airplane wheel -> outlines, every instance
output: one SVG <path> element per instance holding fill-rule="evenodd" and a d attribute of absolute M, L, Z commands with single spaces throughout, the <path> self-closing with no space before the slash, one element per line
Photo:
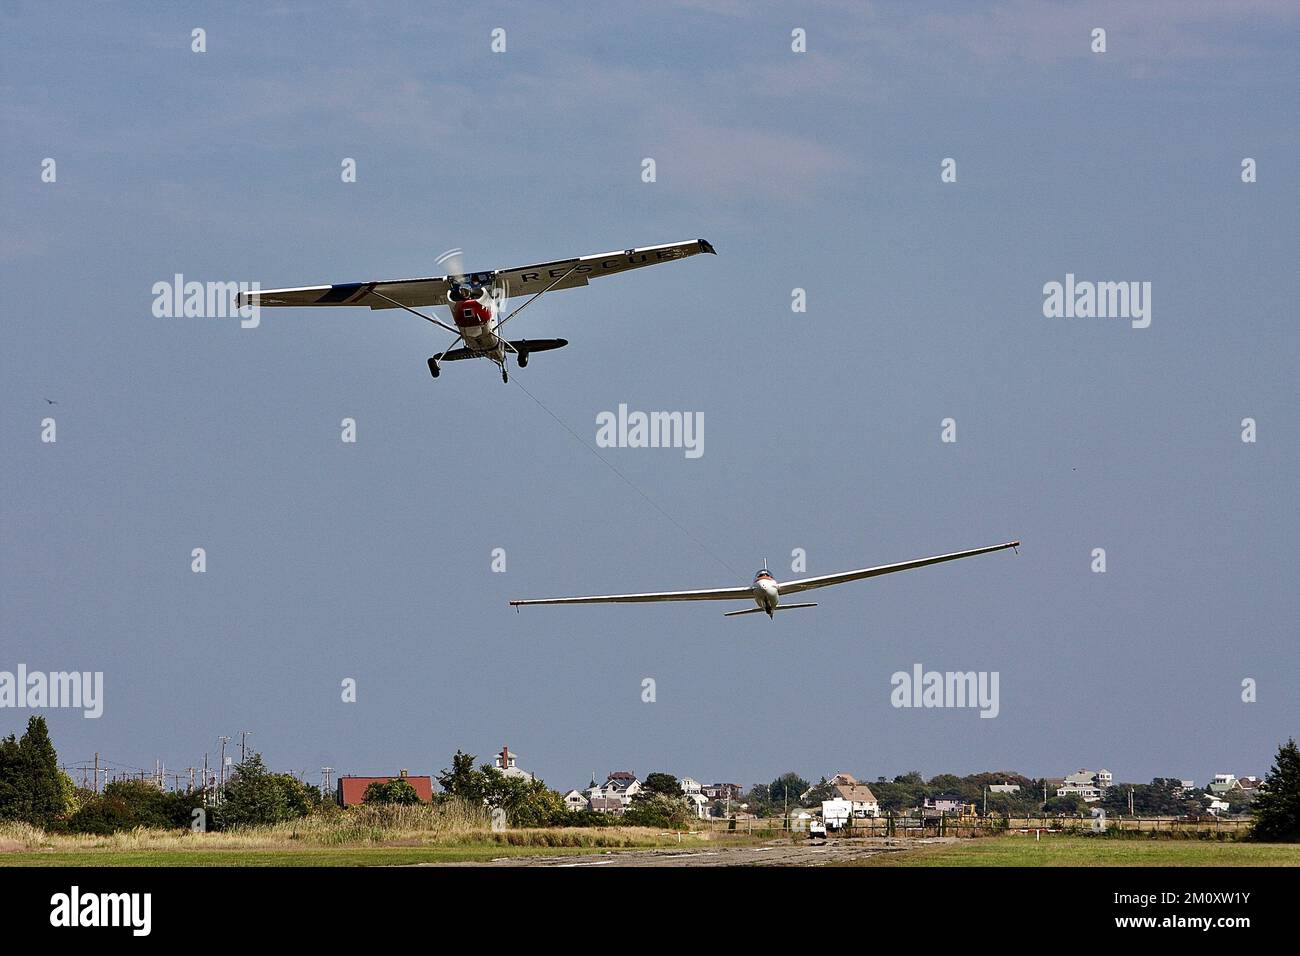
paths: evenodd
<path fill-rule="evenodd" d="M 508 375 L 508 371 L 503 364 L 502 371 L 502 375 L 503 383 L 508 383 L 509 380 Z"/>
<path fill-rule="evenodd" d="M 431 376 L 436 379 L 440 374 L 440 368 L 436 360 L 436 357 L 431 357 L 427 362 Z"/>
<path fill-rule="evenodd" d="M 517 359 L 519 367 L 522 368 L 527 367 L 529 354 L 526 352 L 520 352 Z"/>

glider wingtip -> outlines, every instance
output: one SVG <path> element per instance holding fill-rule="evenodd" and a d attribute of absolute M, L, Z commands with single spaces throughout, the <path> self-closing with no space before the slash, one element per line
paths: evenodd
<path fill-rule="evenodd" d="M 709 254 L 717 254 L 715 249 L 713 246 L 708 240 L 701 238 L 698 241 L 703 251 Z"/>

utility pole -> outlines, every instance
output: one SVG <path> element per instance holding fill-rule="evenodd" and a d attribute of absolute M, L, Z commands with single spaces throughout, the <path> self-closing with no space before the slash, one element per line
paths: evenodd
<path fill-rule="evenodd" d="M 94 764 L 94 789 L 97 794 L 98 792 L 99 770 L 99 753 L 95 751 Z"/>
<path fill-rule="evenodd" d="M 243 763 L 246 758 L 246 738 L 251 735 L 252 731 L 240 731 L 241 743 L 241 763 Z"/>
<path fill-rule="evenodd" d="M 331 783 L 331 775 L 334 768 L 330 767 L 322 767 L 322 798 L 328 798 L 332 790 Z"/>
<path fill-rule="evenodd" d="M 227 743 L 231 738 L 227 735 L 220 735 L 221 747 L 219 769 L 220 778 L 219 787 L 219 792 L 224 793 L 226 775 L 225 764 L 225 748 Z"/>

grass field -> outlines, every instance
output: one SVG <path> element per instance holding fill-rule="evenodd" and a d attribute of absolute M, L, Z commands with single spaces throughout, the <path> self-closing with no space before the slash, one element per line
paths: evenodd
<path fill-rule="evenodd" d="M 417 864 L 482 862 L 503 857 L 589 855 L 614 851 L 593 847 L 565 847 L 482 845 L 450 846 L 409 846 L 312 847 L 263 849 L 192 849 L 176 848 L 136 850 L 90 849 L 67 851 L 57 850 L 0 854 L 0 866 L 93 866 L 97 867 L 170 866 L 300 866 L 323 867 L 348 866 L 396 866 Z"/>
<path fill-rule="evenodd" d="M 475 862 L 519 856 L 597 855 L 624 850 L 703 845 L 711 841 L 709 834 L 679 834 L 634 827 L 512 829 L 497 833 L 476 814 L 465 815 L 456 807 L 391 807 L 320 818 L 310 817 L 276 825 L 224 832 L 195 833 L 183 830 L 136 829 L 101 836 L 51 833 L 20 823 L 0 824 L 0 866 L 351 866 Z"/>
<path fill-rule="evenodd" d="M 928 846 L 905 852 L 883 855 L 853 864 L 871 866 L 931 866 L 954 867 L 977 866 L 1047 867 L 1118 866 L 1300 866 L 1300 844 L 1263 844 L 1180 839 L 1094 838 L 1071 836 L 1045 836 L 1038 842 L 1030 835 L 1013 834 L 1004 836 L 963 840 L 951 844 Z"/>
<path fill-rule="evenodd" d="M 706 853 L 669 854 L 702 862 L 759 862 L 755 847 L 764 860 L 792 865 L 1087 867 L 1092 866 L 1300 866 L 1300 845 L 1258 844 L 1215 839 L 1093 837 L 1061 834 L 1012 834 L 926 843 L 900 851 L 883 852 L 883 841 L 860 838 L 836 840 L 830 854 L 780 853 L 780 849 L 808 848 L 808 840 L 783 838 L 771 832 L 679 834 L 635 827 L 523 829 L 494 832 L 476 815 L 445 808 L 389 808 L 220 833 L 140 829 L 101 836 L 50 833 L 22 824 L 0 824 L 0 867 L 31 866 L 131 867 L 136 866 L 395 866 L 425 863 L 481 863 L 493 860 L 541 856 L 560 859 L 637 853 L 668 848 Z"/>

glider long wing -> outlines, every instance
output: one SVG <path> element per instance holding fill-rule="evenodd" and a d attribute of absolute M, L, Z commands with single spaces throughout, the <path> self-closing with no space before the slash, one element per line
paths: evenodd
<path fill-rule="evenodd" d="M 749 586 L 713 589 L 588 596 L 522 600 L 512 600 L 508 603 L 512 606 L 568 604 L 627 603 L 663 602 L 668 601 L 732 600 L 752 600 L 753 592 Z"/>
<path fill-rule="evenodd" d="M 998 545 L 930 557 L 899 563 L 783 582 L 778 585 L 782 595 L 796 593 L 823 587 L 936 564 L 967 557 L 1018 547 L 1019 540 Z"/>
<path fill-rule="evenodd" d="M 528 296 L 547 289 L 556 290 L 586 286 L 591 279 L 704 253 L 717 254 L 707 240 L 697 240 L 628 249 L 607 253 L 467 274 L 464 278 L 489 286 L 504 278 L 509 296 Z M 363 306 L 375 309 L 445 305 L 454 276 L 440 276 L 264 290 L 240 293 L 238 305 L 256 304 L 265 307 Z"/>

